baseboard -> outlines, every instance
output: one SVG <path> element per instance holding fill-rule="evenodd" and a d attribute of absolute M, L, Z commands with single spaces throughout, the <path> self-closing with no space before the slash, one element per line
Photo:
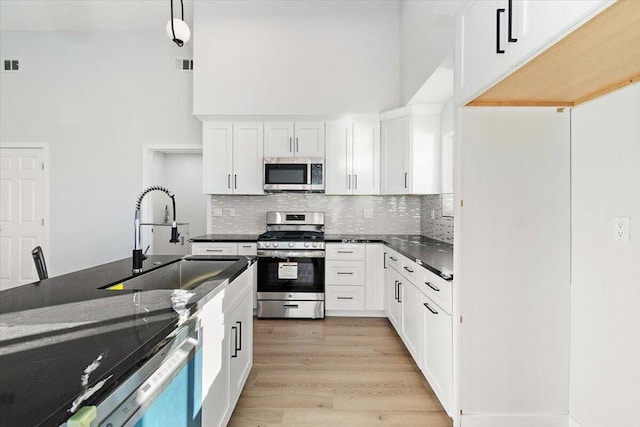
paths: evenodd
<path fill-rule="evenodd" d="M 566 415 L 537 415 L 503 414 L 471 415 L 464 414 L 460 416 L 460 427 L 569 427 L 569 417 Z"/>
<path fill-rule="evenodd" d="M 366 311 L 356 310 L 358 311 L 344 310 L 325 310 L 325 317 L 387 317 L 385 311 L 375 311 L 377 310 Z"/>

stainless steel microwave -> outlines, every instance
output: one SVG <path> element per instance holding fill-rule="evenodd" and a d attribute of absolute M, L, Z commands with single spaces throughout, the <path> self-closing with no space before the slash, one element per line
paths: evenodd
<path fill-rule="evenodd" d="M 297 157 L 264 157 L 264 191 L 301 191 L 324 192 L 325 188 L 324 179 L 324 158 Z"/>

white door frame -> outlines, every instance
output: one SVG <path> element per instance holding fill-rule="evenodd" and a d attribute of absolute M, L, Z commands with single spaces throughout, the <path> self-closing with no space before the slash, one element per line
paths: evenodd
<path fill-rule="evenodd" d="M 141 191 L 151 185 L 153 185 L 151 174 L 152 168 L 151 163 L 154 153 L 177 154 L 202 154 L 203 146 L 195 144 L 165 144 L 161 145 L 153 144 L 142 144 L 142 186 Z M 210 196 L 207 200 L 207 211 L 203 213 L 209 217 L 211 210 L 211 199 Z M 211 233 L 211 225 L 209 220 L 207 220 L 207 233 Z M 152 213 L 150 209 L 146 210 L 148 211 Z"/>
<path fill-rule="evenodd" d="M 44 174 L 43 172 L 44 185 L 43 187 L 44 193 L 43 197 L 44 215 L 44 234 L 43 251 L 46 260 L 50 259 L 49 253 L 50 243 L 50 164 L 49 143 L 10 143 L 0 142 L 0 149 L 43 149 Z M 51 271 L 51 267 L 48 263 L 47 267 L 49 271 Z"/>

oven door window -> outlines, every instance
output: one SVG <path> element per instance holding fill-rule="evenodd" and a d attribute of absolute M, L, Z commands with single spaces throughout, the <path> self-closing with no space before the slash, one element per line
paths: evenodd
<path fill-rule="evenodd" d="M 286 259 L 272 258 L 258 258 L 258 292 L 324 292 L 324 258 L 290 258 Z"/>
<path fill-rule="evenodd" d="M 308 183 L 307 169 L 308 169 L 306 164 L 265 164 L 265 184 L 271 185 L 276 184 L 294 184 L 299 185 Z"/>

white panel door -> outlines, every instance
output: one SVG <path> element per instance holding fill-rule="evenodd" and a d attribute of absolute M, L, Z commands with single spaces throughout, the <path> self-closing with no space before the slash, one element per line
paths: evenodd
<path fill-rule="evenodd" d="M 291 122 L 264 122 L 264 157 L 294 157 L 294 124 Z"/>
<path fill-rule="evenodd" d="M 316 157 L 325 158 L 325 126 L 324 122 L 295 122 L 295 141 L 294 148 L 296 157 Z"/>
<path fill-rule="evenodd" d="M 263 187 L 263 126 L 262 122 L 240 122 L 233 125 L 233 194 L 254 195 L 264 194 Z"/>
<path fill-rule="evenodd" d="M 348 195 L 352 194 L 353 184 L 352 167 L 353 161 L 353 127 L 352 123 L 337 122 L 328 122 L 326 128 L 326 159 L 325 163 L 326 173 L 325 193 L 333 195 Z"/>
<path fill-rule="evenodd" d="M 203 123 L 203 192 L 206 194 L 232 194 L 233 156 L 233 135 L 231 123 L 209 122 Z"/>
<path fill-rule="evenodd" d="M 43 246 L 44 252 L 48 251 L 44 243 L 44 192 L 43 149 L 1 148 L 0 153 L 0 236 L 0 290 L 6 289 L 38 280 L 31 254 L 31 250 L 36 246 Z"/>
<path fill-rule="evenodd" d="M 409 166 L 406 162 L 405 150 L 409 147 L 410 129 L 410 117 L 400 118 L 382 122 L 381 127 L 381 194 L 409 194 L 408 169 Z"/>
<path fill-rule="evenodd" d="M 353 127 L 353 194 L 380 194 L 380 124 L 377 122 L 373 123 L 355 123 Z"/>

